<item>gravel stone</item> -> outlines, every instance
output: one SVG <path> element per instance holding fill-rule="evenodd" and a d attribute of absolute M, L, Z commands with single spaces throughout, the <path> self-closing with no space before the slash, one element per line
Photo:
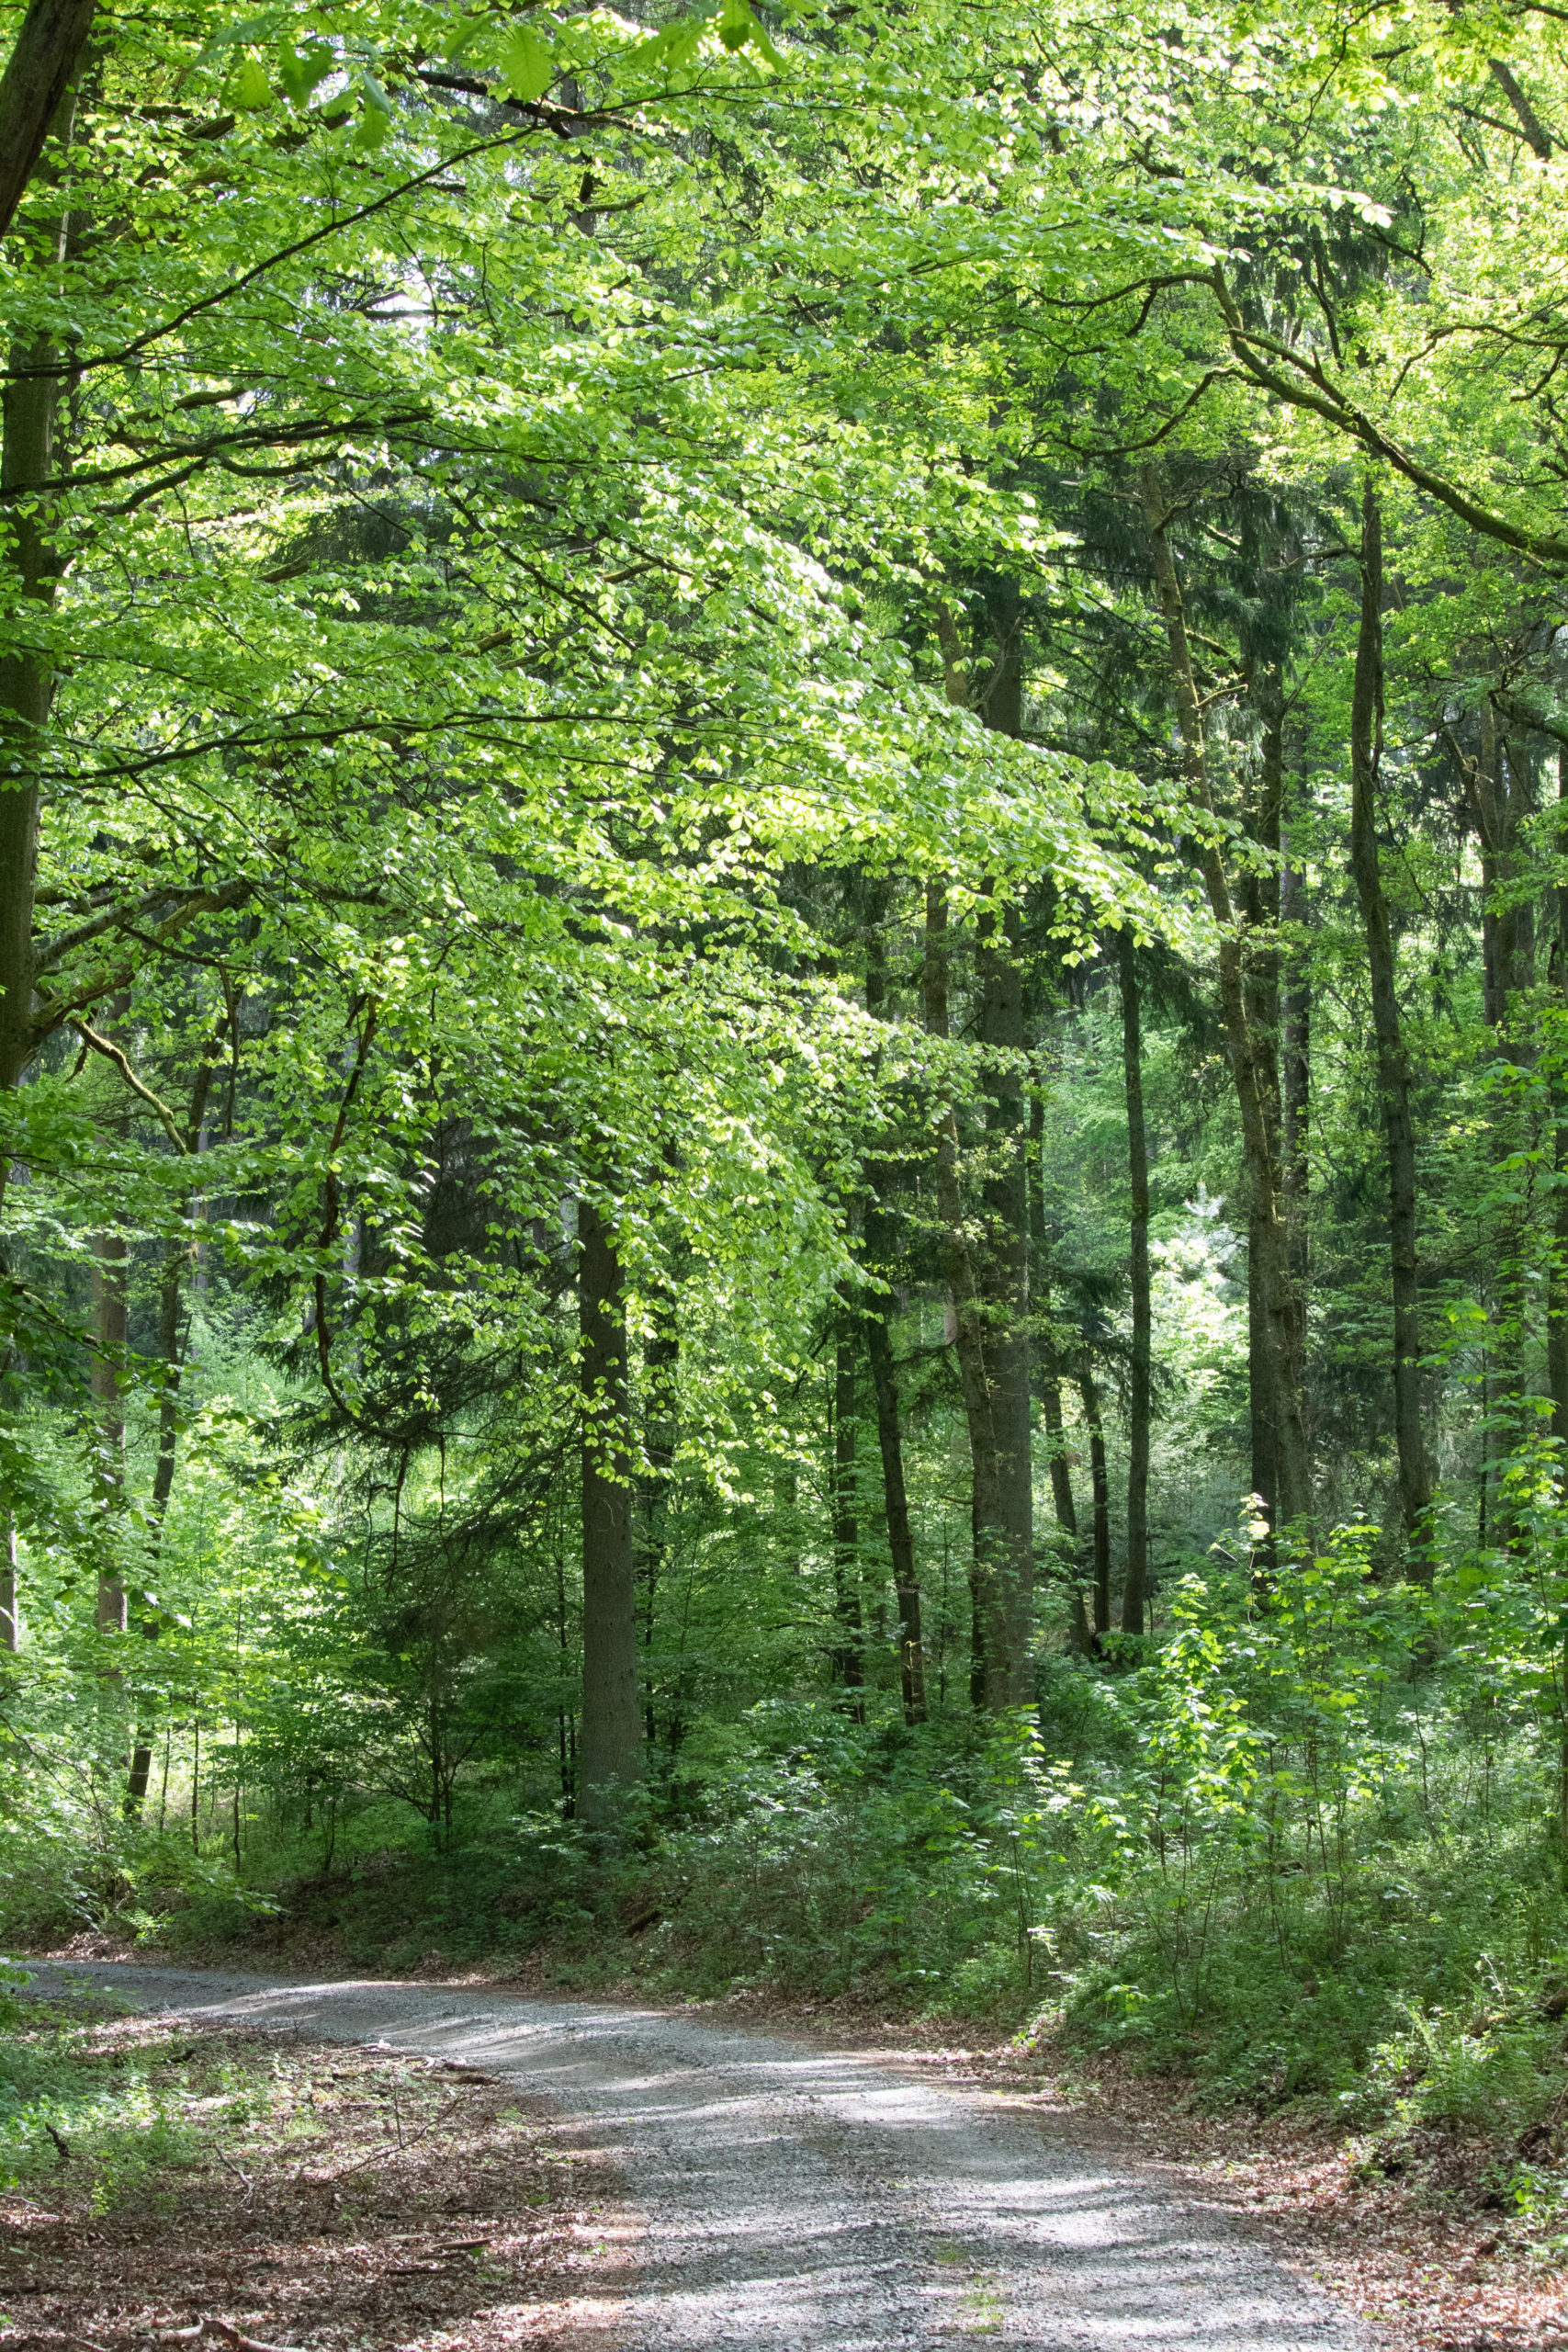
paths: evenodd
<path fill-rule="evenodd" d="M 355 1981 L 307 1983 L 116 1963 L 29 1964 L 39 1992 L 83 1984 L 117 1993 L 134 2007 L 287 2027 L 482 2068 L 550 2101 L 582 2144 L 608 2154 L 626 2189 L 626 2211 L 606 2234 L 602 2278 L 588 2262 L 566 2332 L 632 2352 L 890 2352 L 983 2341 L 1055 2352 L 1370 2352 L 1368 2333 L 1228 2213 L 1201 2207 L 1157 2168 L 1075 2142 L 1071 2123 L 985 2092 L 931 2081 L 915 2065 L 650 2007 L 517 1996 L 501 1991 Z"/>

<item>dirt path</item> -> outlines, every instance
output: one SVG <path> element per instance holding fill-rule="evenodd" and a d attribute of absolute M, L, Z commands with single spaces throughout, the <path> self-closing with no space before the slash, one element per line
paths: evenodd
<path fill-rule="evenodd" d="M 85 1979 L 137 2006 L 270 2022 L 483 2066 L 547 2097 L 615 2161 L 627 2189 L 627 2244 L 605 2245 L 604 2275 L 579 2316 L 622 2352 L 705 2352 L 737 2344 L 755 2352 L 877 2352 L 987 2336 L 1051 2352 L 1367 2352 L 1365 2333 L 1224 2214 L 1190 2205 L 1157 2171 L 1089 2152 L 1050 2120 L 993 2095 L 922 2082 L 912 2066 L 648 2008 L 508 1996 L 499 1992 L 365 1982 L 310 1984 L 101 1963 L 59 1968 L 32 1963 L 40 1989 Z"/>

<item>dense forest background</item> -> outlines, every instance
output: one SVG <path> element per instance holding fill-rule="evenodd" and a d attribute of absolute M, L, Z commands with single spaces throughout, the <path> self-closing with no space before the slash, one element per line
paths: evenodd
<path fill-rule="evenodd" d="M 570 1979 L 846 1993 L 1120 2047 L 1192 2075 L 1208 2098 L 1515 2121 L 1524 2197 L 1555 2146 L 1568 1977 L 1568 197 L 1565 17 L 1543 0 L 993 6 L 590 6 L 377 0 L 265 10 L 32 0 L 0 84 L 4 396 L 0 846 L 2 1900 L 12 1939 L 327 1944 L 362 1964 L 522 1954 Z"/>

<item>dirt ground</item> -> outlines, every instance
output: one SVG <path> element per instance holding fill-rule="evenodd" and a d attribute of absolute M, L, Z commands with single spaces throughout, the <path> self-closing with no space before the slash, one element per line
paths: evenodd
<path fill-rule="evenodd" d="M 495 2352 L 557 2335 L 582 2263 L 592 2260 L 599 2174 L 591 2160 L 557 2150 L 549 2120 L 529 2112 L 515 2086 L 297 2033 L 132 2017 L 99 2023 L 86 2040 L 94 2054 L 135 2053 L 174 2123 L 175 2148 L 128 2175 L 102 2152 L 59 2136 L 55 2169 L 0 2196 L 0 2346 L 72 2345 L 89 2352 L 143 2352 L 148 2345 L 207 2342 L 220 2348 L 310 2345 L 312 2352 Z"/>

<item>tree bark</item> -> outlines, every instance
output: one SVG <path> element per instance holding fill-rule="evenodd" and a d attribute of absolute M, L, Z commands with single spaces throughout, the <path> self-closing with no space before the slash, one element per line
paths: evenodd
<path fill-rule="evenodd" d="M 1010 911 L 1002 921 L 985 909 L 980 915 L 980 1043 L 998 1050 L 987 1078 L 987 1144 L 989 1170 L 982 1189 L 987 1225 L 980 1258 L 982 1340 L 989 1397 L 989 1461 L 976 1467 L 976 1559 L 985 1609 L 986 1702 L 992 1710 L 1026 1704 L 1032 1696 L 1033 1568 L 1028 1195 L 1022 1062 L 1025 1022 L 1017 919 Z"/>
<path fill-rule="evenodd" d="M 641 1780 L 643 1759 L 638 1696 L 636 1575 L 628 1419 L 627 1347 L 622 1271 L 613 1237 L 598 1206 L 585 1200 L 579 1206 L 580 1307 L 584 1423 L 581 1453 L 583 1590 L 583 1678 L 579 1753 L 579 1814 L 591 1827 L 613 1826 L 627 1794 Z"/>
<path fill-rule="evenodd" d="M 896 1371 L 886 1317 L 873 1312 L 866 1320 L 867 1346 L 873 1377 L 887 1530 L 899 1623 L 901 1694 L 906 1723 L 911 1725 L 926 1721 L 926 1706 L 921 1595 L 917 1575 L 906 1485 Z"/>
<path fill-rule="evenodd" d="M 1050 1329 L 1047 1271 L 1049 1243 L 1043 1187 L 1043 1102 L 1038 1089 L 1031 1110 L 1032 1164 L 1030 1208 L 1034 1262 L 1031 1283 L 1037 1329 L 1032 1359 L 1044 1428 L 1055 1519 L 1066 1542 L 1071 1647 L 1081 1657 L 1090 1654 L 1095 1644 L 1085 1604 L 1081 1576 L 1081 1548 L 1063 1410 L 1059 1354 Z"/>
<path fill-rule="evenodd" d="M 1152 1407 L 1152 1298 L 1149 1250 L 1149 1183 L 1142 1075 L 1141 1012 L 1134 948 L 1130 930 L 1124 925 L 1119 934 L 1124 1080 L 1129 1139 L 1131 1341 L 1129 1389 L 1129 1456 L 1126 1535 L 1127 1559 L 1122 1600 L 1122 1631 L 1131 1634 L 1144 1634 L 1148 1576 L 1147 1508 Z"/>
<path fill-rule="evenodd" d="M 1159 469 L 1151 464 L 1140 471 L 1140 489 L 1158 601 L 1166 628 L 1188 786 L 1207 825 L 1199 860 L 1210 909 L 1217 927 L 1220 1006 L 1239 1111 L 1249 1193 L 1249 1237 L 1258 1271 L 1273 1397 L 1278 1510 L 1280 1525 L 1311 1518 L 1312 1495 L 1300 1380 L 1299 1317 L 1291 1279 L 1287 1232 L 1282 1209 L 1276 1134 L 1271 1128 L 1269 1088 L 1260 1043 L 1247 1009 L 1241 932 L 1219 842 L 1215 807 L 1209 781 L 1201 699 L 1190 654 L 1179 583 L 1168 536 L 1169 508 Z"/>
<path fill-rule="evenodd" d="M 1553 1404 L 1552 1434 L 1565 1448 L 1559 1468 L 1568 1479 L 1568 883 L 1566 879 L 1555 888 L 1555 922 L 1551 957 L 1551 976 L 1563 1024 L 1552 1059 L 1551 1096 L 1554 1130 L 1554 1169 L 1553 1238 L 1548 1283 L 1548 1383 Z M 1568 863 L 1568 748 L 1558 750 L 1558 802 L 1557 854 Z"/>
<path fill-rule="evenodd" d="M 1308 1284 L 1307 1219 L 1310 1193 L 1310 1078 L 1312 987 L 1310 953 L 1303 943 L 1293 939 L 1285 950 L 1280 1001 L 1282 1194 L 1294 1291 L 1304 1310 Z M 1303 920 L 1303 878 L 1286 854 L 1281 873 L 1281 923 L 1298 927 Z"/>
<path fill-rule="evenodd" d="M 1495 1038 L 1495 1057 L 1523 1075 L 1532 1057 L 1525 1025 L 1525 996 L 1533 974 L 1533 912 L 1521 895 L 1520 842 L 1531 805 L 1529 764 L 1514 760 L 1489 698 L 1481 706 L 1479 757 L 1461 762 L 1480 847 L 1483 886 L 1483 968 L 1484 1017 Z M 1525 1435 L 1524 1364 L 1529 1323 L 1529 1211 L 1518 1198 L 1517 1155 L 1530 1144 L 1523 1086 L 1494 1091 L 1489 1108 L 1488 1142 L 1495 1186 L 1495 1295 L 1497 1306 L 1490 1340 L 1494 1373 L 1483 1484 L 1491 1492 L 1482 1504 L 1502 1543 L 1513 1540 L 1513 1515 L 1501 1482 L 1502 1464 Z"/>
<path fill-rule="evenodd" d="M 861 1597 L 858 1500 L 858 1428 L 854 1316 L 841 1304 L 836 1317 L 832 1477 L 832 1542 L 837 1644 L 832 1656 L 833 1681 L 858 1719 L 863 1713 L 863 1623 Z"/>
<path fill-rule="evenodd" d="M 15 1518 L 7 1516 L 4 1530 L 4 1548 L 0 1552 L 0 1652 L 15 1655 L 21 1647 L 21 1627 L 17 1553 L 17 1542 Z"/>
<path fill-rule="evenodd" d="M 921 1597 L 908 1500 L 898 1392 L 891 1339 L 889 1294 L 884 1293 L 868 1300 L 865 1314 L 867 1353 L 872 1373 L 886 1527 L 899 1628 L 900 1689 L 906 1723 L 911 1726 L 927 1719 Z M 893 1179 L 889 1166 L 878 1160 L 869 1170 L 872 1192 L 865 1216 L 865 1255 L 874 1271 L 886 1276 L 892 1253 L 890 1221 L 882 1196 Z M 867 931 L 866 1009 L 874 1017 L 886 1020 L 889 1015 L 883 928 L 888 908 L 886 886 L 874 900 Z"/>
<path fill-rule="evenodd" d="M 122 1388 L 128 1334 L 127 1275 L 129 1249 L 122 1234 L 104 1233 L 94 1238 L 93 1299 L 95 1342 L 89 1375 L 96 1426 L 93 1484 L 99 1519 L 100 1553 L 95 1619 L 100 1634 L 122 1634 L 128 1629 L 127 1599 L 118 1551 L 125 1484 L 125 1429 Z"/>
<path fill-rule="evenodd" d="M 644 1343 L 644 1371 L 647 1399 L 644 1449 L 649 1470 L 638 1481 L 642 1611 L 641 1645 L 645 1660 L 650 1659 L 655 1641 L 658 1602 L 667 1546 L 670 1503 L 677 1435 L 677 1373 L 679 1351 L 674 1296 L 671 1292 L 661 1298 L 654 1328 Z M 644 1735 L 649 1748 L 656 1739 L 656 1724 L 651 1669 L 644 1667 Z"/>
<path fill-rule="evenodd" d="M 1261 664 L 1252 681 L 1252 697 L 1261 722 L 1258 785 L 1245 811 L 1247 838 L 1269 855 L 1266 866 L 1247 863 L 1239 877 L 1238 899 L 1246 927 L 1242 941 L 1245 1008 L 1255 1042 L 1267 1129 L 1279 1165 L 1280 1124 L 1279 946 L 1280 884 L 1277 862 L 1280 846 L 1284 774 L 1283 740 L 1285 696 L 1279 663 Z M 1279 1442 L 1280 1377 L 1269 1306 L 1266 1274 L 1271 1238 L 1264 1229 L 1264 1210 L 1254 1187 L 1248 1186 L 1248 1331 L 1251 1485 L 1270 1530 L 1279 1523 Z M 1300 1362 L 1300 1298 L 1292 1283 L 1290 1300 L 1296 1317 L 1290 1343 Z"/>
<path fill-rule="evenodd" d="M 92 28 L 96 0 L 32 0 L 0 81 L 0 238 L 7 232 L 38 164 L 53 121 Z"/>
<path fill-rule="evenodd" d="M 34 928 L 41 750 L 55 685 L 55 663 L 41 633 L 55 599 L 62 562 L 51 540 L 55 503 L 44 494 L 21 494 L 53 477 L 62 379 L 54 373 L 14 374 L 0 400 L 0 492 L 4 492 L 0 559 L 8 572 L 6 601 L 15 605 L 7 650 L 0 658 L 0 1091 L 15 1090 L 33 1052 Z M 46 130 L 67 150 L 74 119 L 74 99 L 67 85 L 91 9 L 73 46 L 66 23 L 62 39 L 71 51 L 58 82 L 41 62 L 57 7 L 34 1 L 0 87 L 0 232 L 11 215 L 4 210 L 6 177 L 20 173 L 16 194 L 37 165 Z M 10 345 L 11 368 L 50 370 L 59 356 L 48 339 L 30 335 Z M 69 218 L 64 210 L 39 232 L 40 264 L 64 258 Z M 34 134 L 32 109 L 45 86 L 53 94 Z M 6 138 L 7 104 L 18 145 Z M 62 19 L 81 0 L 66 0 Z M 8 1171 L 0 1159 L 0 1193 Z"/>
<path fill-rule="evenodd" d="M 1086 1356 L 1080 1365 L 1077 1382 L 1089 1446 L 1093 1520 L 1092 1551 L 1094 1630 L 1097 1636 L 1111 1631 L 1111 1613 L 1110 1493 L 1101 1407 L 1098 1384 Z"/>
<path fill-rule="evenodd" d="M 1363 493 L 1360 557 L 1360 607 L 1351 709 L 1351 862 L 1366 938 L 1381 1103 L 1389 1171 L 1389 1223 L 1393 1296 L 1394 1415 L 1401 1504 L 1410 1572 L 1419 1581 L 1430 1583 L 1432 1479 L 1420 1408 L 1420 1336 L 1416 1147 L 1408 1063 L 1403 1035 L 1390 917 L 1381 875 L 1376 832 L 1376 798 L 1382 744 L 1382 603 L 1383 583 L 1381 503 L 1370 474 Z"/>

